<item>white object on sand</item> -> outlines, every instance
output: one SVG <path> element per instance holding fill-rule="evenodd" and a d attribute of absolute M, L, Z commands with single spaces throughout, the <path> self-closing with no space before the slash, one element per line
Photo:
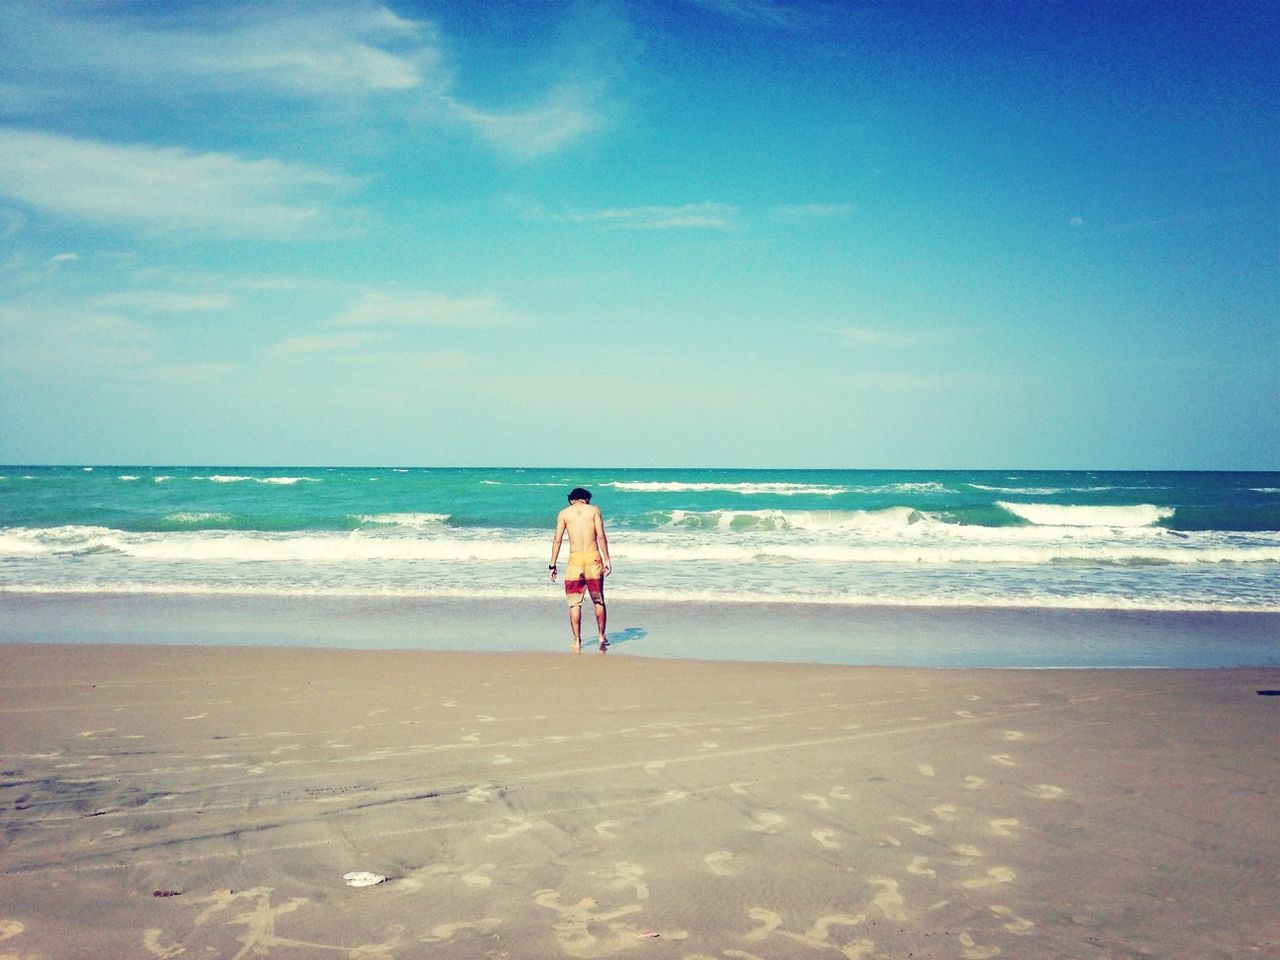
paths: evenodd
<path fill-rule="evenodd" d="M 357 887 L 369 886 L 378 884 L 386 880 L 386 876 L 364 871 L 345 873 L 343 878 L 350 886 Z"/>

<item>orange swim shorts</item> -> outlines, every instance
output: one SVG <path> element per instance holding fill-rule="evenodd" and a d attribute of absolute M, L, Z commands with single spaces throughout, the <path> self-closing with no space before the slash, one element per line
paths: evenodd
<path fill-rule="evenodd" d="M 594 603 L 603 603 L 603 559 L 597 550 L 570 553 L 564 575 L 564 586 L 566 599 L 570 607 L 581 606 L 585 592 L 589 592 Z"/>

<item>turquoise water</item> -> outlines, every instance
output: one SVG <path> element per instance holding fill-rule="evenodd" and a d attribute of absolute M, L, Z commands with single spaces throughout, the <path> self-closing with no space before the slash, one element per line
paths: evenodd
<path fill-rule="evenodd" d="M 552 523 L 571 486 L 588 486 L 605 513 L 616 568 L 609 585 L 615 599 L 732 603 L 801 601 L 858 606 L 1089 608 L 1135 610 L 1280 611 L 1280 473 L 948 471 L 764 471 L 760 470 L 34 467 L 0 467 L 0 590 L 11 593 L 287 595 L 437 597 L 547 597 L 555 594 L 545 575 Z"/>

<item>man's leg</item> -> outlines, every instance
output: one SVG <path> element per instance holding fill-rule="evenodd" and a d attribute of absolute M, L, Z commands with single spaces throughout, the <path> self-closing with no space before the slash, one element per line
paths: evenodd
<path fill-rule="evenodd" d="M 607 613 L 604 597 L 604 590 L 603 577 L 599 579 L 586 579 L 586 586 L 594 605 L 598 632 L 600 652 L 604 652 L 607 647 L 606 631 Z"/>
<path fill-rule="evenodd" d="M 604 652 L 608 645 L 606 637 L 606 630 L 607 614 L 606 607 L 602 598 L 594 601 L 595 613 L 599 637 L 599 648 L 600 652 Z"/>
<path fill-rule="evenodd" d="M 569 612 L 569 617 L 573 638 L 572 649 L 576 652 L 580 652 L 581 644 L 581 631 L 582 605 L 587 585 L 580 579 L 575 581 L 571 580 L 565 580 L 565 591 Z"/>
<path fill-rule="evenodd" d="M 582 611 L 581 604 L 569 607 L 569 616 L 573 638 L 573 648 L 575 652 L 580 651 L 581 643 L 581 621 Z"/>

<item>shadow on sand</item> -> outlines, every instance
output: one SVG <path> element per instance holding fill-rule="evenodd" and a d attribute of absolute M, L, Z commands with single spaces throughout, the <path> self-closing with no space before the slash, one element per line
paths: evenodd
<path fill-rule="evenodd" d="M 629 627 L 622 631 L 607 633 L 608 646 L 613 647 L 620 644 L 632 641 L 643 639 L 647 634 L 647 630 L 639 627 Z"/>

